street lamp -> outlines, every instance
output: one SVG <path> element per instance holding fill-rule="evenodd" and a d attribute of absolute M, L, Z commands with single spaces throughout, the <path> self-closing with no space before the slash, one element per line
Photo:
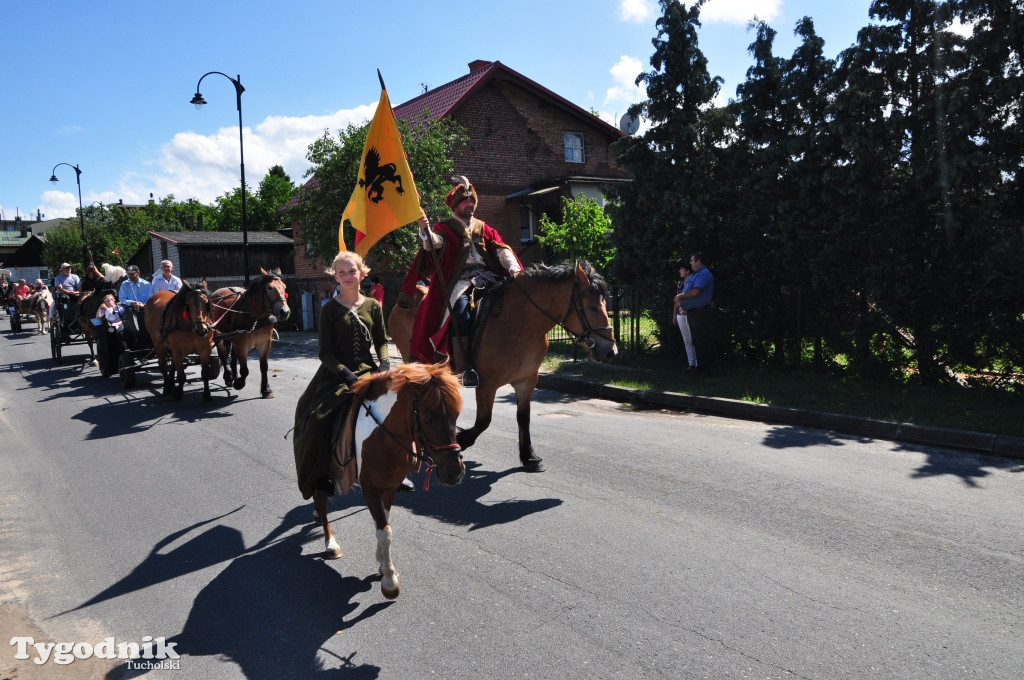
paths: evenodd
<path fill-rule="evenodd" d="M 59 163 L 52 169 L 50 182 L 55 184 L 59 181 L 55 173 L 57 166 L 65 165 L 75 170 L 78 189 L 79 211 L 81 235 L 83 246 L 83 270 L 92 261 L 92 257 L 86 241 L 84 225 L 84 213 L 82 205 L 82 199 L 80 177 L 82 170 L 76 165 L 71 165 L 68 163 Z"/>
<path fill-rule="evenodd" d="M 203 79 L 207 76 L 213 74 L 218 74 L 227 78 L 235 86 L 239 125 L 241 190 L 242 212 L 243 252 L 244 279 L 247 287 L 250 281 L 247 230 L 246 197 L 246 190 L 244 168 L 244 158 L 242 112 L 241 98 L 244 88 L 240 82 L 240 74 L 235 79 L 222 72 L 213 71 L 205 74 L 198 81 L 195 95 L 190 102 L 199 110 L 207 103 L 200 92 L 200 86 Z"/>

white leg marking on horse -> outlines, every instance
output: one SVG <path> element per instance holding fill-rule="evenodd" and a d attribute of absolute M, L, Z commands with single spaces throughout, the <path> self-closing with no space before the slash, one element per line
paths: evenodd
<path fill-rule="evenodd" d="M 397 400 L 397 392 L 389 391 L 375 400 L 365 402 L 377 420 L 366 413 L 365 409 L 361 408 L 356 422 L 354 439 L 357 463 L 361 468 L 362 462 L 362 444 L 378 426 L 378 421 L 382 423 L 386 419 Z"/>
<path fill-rule="evenodd" d="M 333 536 L 329 539 L 325 538 L 325 556 L 329 559 L 336 559 L 342 557 L 342 551 L 339 544 Z"/>
<path fill-rule="evenodd" d="M 376 531 L 378 544 L 377 555 L 379 562 L 379 571 L 382 578 L 381 583 L 382 594 L 389 599 L 393 599 L 398 596 L 399 590 L 398 572 L 396 571 L 391 559 L 392 529 L 388 526 L 381 530 Z"/>

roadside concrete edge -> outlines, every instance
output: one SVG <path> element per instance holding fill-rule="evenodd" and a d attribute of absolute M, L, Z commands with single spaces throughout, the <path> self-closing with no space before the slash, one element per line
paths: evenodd
<path fill-rule="evenodd" d="M 754 403 L 737 400 L 677 393 L 634 389 L 594 383 L 552 373 L 541 373 L 538 382 L 539 388 L 622 402 L 629 402 L 673 410 L 694 411 L 711 415 L 776 424 L 781 424 L 836 431 L 871 438 L 991 454 L 1011 458 L 1024 459 L 1024 438 L 918 425 Z"/>

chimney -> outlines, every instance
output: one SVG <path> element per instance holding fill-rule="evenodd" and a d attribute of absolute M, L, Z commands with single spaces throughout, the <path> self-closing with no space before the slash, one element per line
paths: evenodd
<path fill-rule="evenodd" d="M 468 64 L 471 73 L 478 71 L 492 65 L 493 62 L 486 60 L 474 60 Z"/>
<path fill-rule="evenodd" d="M 36 221 L 38 222 L 42 221 L 42 217 L 41 210 L 39 209 L 37 209 L 37 214 Z"/>

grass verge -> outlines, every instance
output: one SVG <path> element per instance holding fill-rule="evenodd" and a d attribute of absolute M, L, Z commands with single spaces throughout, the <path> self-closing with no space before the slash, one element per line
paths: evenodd
<path fill-rule="evenodd" d="M 713 376 L 697 379 L 685 376 L 683 363 L 666 362 L 655 354 L 603 365 L 581 359 L 574 362 L 572 351 L 553 346 L 545 361 L 544 370 L 616 386 L 728 398 L 786 407 L 1018 437 L 1024 437 L 1024 389 L 1018 384 L 1014 390 L 993 387 L 945 385 L 929 386 L 885 383 L 839 375 L 789 371 L 756 366 L 727 366 L 717 369 Z"/>

